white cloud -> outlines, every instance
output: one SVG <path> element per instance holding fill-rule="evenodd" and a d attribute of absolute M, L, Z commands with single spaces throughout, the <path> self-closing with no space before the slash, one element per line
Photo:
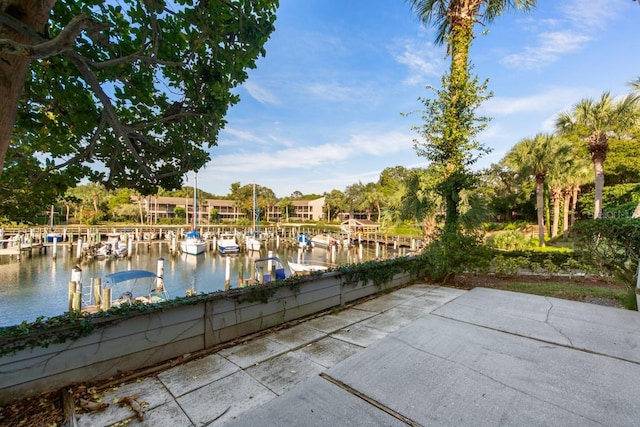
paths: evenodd
<path fill-rule="evenodd" d="M 362 134 L 356 134 L 352 135 L 346 148 L 355 155 L 362 154 L 366 154 L 380 157 L 391 154 L 412 149 L 412 142 L 415 137 L 415 133 L 390 132 L 386 133 L 372 135 Z"/>
<path fill-rule="evenodd" d="M 626 5 L 624 0 L 591 0 L 587 1 L 581 0 L 571 0 L 561 3 L 560 9 L 567 17 L 573 26 L 583 28 L 589 31 L 602 28 L 619 14 Z"/>
<path fill-rule="evenodd" d="M 236 139 L 244 141 L 256 141 L 261 142 L 264 140 L 251 132 L 237 129 L 236 128 L 227 126 L 221 131 L 225 134 Z"/>
<path fill-rule="evenodd" d="M 411 85 L 424 83 L 426 77 L 441 77 L 444 66 L 443 54 L 441 50 L 435 48 L 432 42 L 421 40 L 416 41 L 412 40 L 404 40 L 399 46 L 394 49 L 393 58 L 399 63 L 407 67 L 410 75 L 404 81 L 405 84 Z"/>
<path fill-rule="evenodd" d="M 252 97 L 262 104 L 279 105 L 281 104 L 280 100 L 275 95 L 265 88 L 250 80 L 244 83 L 243 86 L 247 91 L 251 97 Z"/>
<path fill-rule="evenodd" d="M 540 69 L 555 61 L 564 54 L 575 52 L 580 50 L 591 40 L 590 36 L 569 30 L 563 31 L 541 33 L 538 37 L 539 43 L 535 46 L 527 46 L 522 53 L 508 55 L 501 59 L 500 63 L 513 68 L 526 69 Z"/>
<path fill-rule="evenodd" d="M 572 0 L 559 3 L 557 8 L 563 13 L 559 19 L 523 20 L 523 31 L 537 33 L 537 41 L 534 45 L 526 46 L 521 53 L 510 54 L 501 59 L 500 63 L 510 67 L 521 69 L 541 69 L 556 61 L 565 54 L 577 52 L 584 49 L 590 41 L 598 37 L 600 32 L 628 5 L 622 0 Z"/>
<path fill-rule="evenodd" d="M 584 96 L 585 89 L 581 88 L 572 88 L 552 87 L 543 92 L 527 96 L 515 98 L 501 97 L 495 97 L 488 100 L 482 107 L 483 114 L 503 116 L 517 114 L 539 112 L 560 111 L 566 108 L 577 100 Z"/>
<path fill-rule="evenodd" d="M 248 171 L 255 172 L 265 172 L 271 170 L 296 170 L 333 165 L 366 156 L 382 157 L 406 150 L 410 150 L 412 145 L 412 137 L 410 133 L 392 132 L 370 135 L 365 133 L 353 134 L 344 142 L 334 142 L 313 146 L 296 146 L 275 150 L 244 152 L 237 152 L 213 157 L 209 166 L 221 173 L 241 176 Z"/>
<path fill-rule="evenodd" d="M 304 90 L 314 97 L 318 99 L 335 102 L 359 102 L 363 91 L 359 88 L 333 83 L 314 83 L 306 86 Z"/>

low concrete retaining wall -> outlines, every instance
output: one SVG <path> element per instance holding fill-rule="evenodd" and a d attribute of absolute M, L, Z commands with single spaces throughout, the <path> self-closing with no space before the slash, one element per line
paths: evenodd
<path fill-rule="evenodd" d="M 294 286 L 282 285 L 264 302 L 248 302 L 257 295 L 249 288 L 211 294 L 192 305 L 184 304 L 146 313 L 136 313 L 120 319 L 116 316 L 92 319 L 94 323 L 107 322 L 111 323 L 97 328 L 89 335 L 62 343 L 22 350 L 0 358 L 0 405 L 74 383 L 102 380 L 124 371 L 137 370 L 190 353 L 199 351 L 296 319 L 351 302 L 384 290 L 408 284 L 413 278 L 408 273 L 396 275 L 393 280 L 381 286 L 344 284 L 345 277 L 337 272 L 329 272 Z"/>

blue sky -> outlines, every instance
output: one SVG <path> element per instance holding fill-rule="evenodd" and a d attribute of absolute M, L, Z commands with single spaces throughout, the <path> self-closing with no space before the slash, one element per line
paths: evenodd
<path fill-rule="evenodd" d="M 412 13 L 405 0 L 280 0 L 276 29 L 266 45 L 266 57 L 260 59 L 244 85 L 237 89 L 242 101 L 229 110 L 227 127 L 221 132 L 217 146 L 211 149 L 212 160 L 198 174 L 198 187 L 213 194 L 227 195 L 232 182 L 254 183 L 271 188 L 279 198 L 297 191 L 321 194 L 359 182 L 376 182 L 382 169 L 399 165 L 411 168 L 427 166 L 425 159 L 418 157 L 413 148 L 413 140 L 420 137 L 410 127 L 420 124 L 420 97 L 430 97 L 426 85 L 438 85 L 449 64 L 444 46 L 434 46 L 434 29 L 424 27 Z M 482 80 L 487 79 L 494 96 L 483 104 L 479 113 L 493 118 L 488 127 L 478 138 L 494 151 L 478 163 L 478 167 L 486 167 L 498 161 L 520 140 L 540 132 L 552 132 L 555 115 L 584 98 L 598 98 L 605 90 L 619 96 L 630 92 L 629 82 L 640 77 L 640 5 L 632 0 L 538 0 L 538 6 L 528 14 L 508 12 L 487 27 L 476 27 L 476 38 L 469 52 L 475 74 Z"/>

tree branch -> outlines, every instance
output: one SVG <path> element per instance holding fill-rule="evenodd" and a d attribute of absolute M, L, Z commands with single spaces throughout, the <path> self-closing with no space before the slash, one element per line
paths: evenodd
<path fill-rule="evenodd" d="M 69 165 L 77 163 L 77 162 L 90 159 L 92 155 L 99 136 L 105 128 L 107 121 L 105 112 L 102 113 L 99 125 L 91 138 L 86 148 L 66 161 L 51 167 L 44 168 L 35 180 L 37 182 L 44 178 L 52 171 L 59 170 Z"/>
<path fill-rule="evenodd" d="M 83 14 L 74 17 L 60 33 L 54 38 L 50 40 L 45 39 L 6 13 L 0 11 L 0 23 L 6 25 L 16 31 L 33 39 L 37 43 L 33 45 L 23 44 L 10 39 L 0 39 L 0 53 L 18 56 L 23 56 L 32 59 L 41 58 L 45 58 L 57 55 L 71 49 L 75 40 L 82 31 L 88 31 L 95 33 L 101 30 L 108 28 L 108 24 L 99 23 L 87 15 Z"/>
<path fill-rule="evenodd" d="M 68 51 L 64 53 L 76 67 L 86 81 L 91 87 L 95 94 L 102 104 L 107 116 L 108 121 L 113 128 L 114 132 L 120 137 L 136 160 L 139 164 L 144 175 L 149 178 L 151 177 L 147 164 L 143 161 L 138 152 L 131 142 L 130 135 L 132 131 L 129 127 L 121 123 L 108 95 L 104 91 L 101 86 L 99 81 L 90 69 L 88 64 L 85 58 L 73 51 Z"/>

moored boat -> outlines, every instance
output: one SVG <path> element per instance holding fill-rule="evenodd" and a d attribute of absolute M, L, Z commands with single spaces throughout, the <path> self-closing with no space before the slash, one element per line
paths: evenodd
<path fill-rule="evenodd" d="M 298 260 L 288 260 L 287 264 L 292 273 L 292 274 L 299 275 L 309 274 L 317 272 L 322 272 L 328 270 L 330 266 L 316 263 L 309 263 L 304 261 Z"/>
<path fill-rule="evenodd" d="M 87 312 L 93 312 L 123 305 L 136 303 L 153 304 L 169 300 L 170 296 L 164 286 L 163 278 L 152 271 L 142 270 L 125 270 L 105 275 L 102 279 L 99 289 L 89 289 L 88 297 L 96 303 L 82 307 L 82 311 Z M 118 296 L 113 298 L 114 294 Z"/>
<path fill-rule="evenodd" d="M 259 251 L 261 247 L 260 234 L 259 209 L 258 211 L 256 192 L 256 187 L 254 183 L 253 188 L 253 208 L 252 229 L 251 233 L 246 237 L 245 242 L 245 246 L 246 250 L 251 251 Z"/>
<path fill-rule="evenodd" d="M 240 253 L 240 247 L 236 239 L 235 235 L 231 233 L 222 233 L 219 238 L 217 242 L 217 249 L 219 253 L 223 254 Z"/>
<path fill-rule="evenodd" d="M 120 233 L 107 233 L 107 241 L 101 246 L 97 249 L 94 258 L 100 259 L 109 258 L 119 258 L 127 256 L 128 252 L 127 244 L 121 240 L 121 236 Z"/>
<path fill-rule="evenodd" d="M 180 248 L 183 253 L 191 255 L 199 255 L 205 252 L 206 246 L 206 241 L 202 239 L 197 229 L 198 210 L 197 187 L 197 173 L 194 179 L 194 194 L 193 203 L 194 207 L 193 218 L 193 229 L 185 235 L 185 239 L 180 242 Z"/>
<path fill-rule="evenodd" d="M 298 247 L 304 249 L 308 248 L 310 245 L 311 239 L 309 234 L 308 233 L 300 232 L 297 237 L 296 240 L 298 244 Z"/>
<path fill-rule="evenodd" d="M 338 240 L 328 234 L 319 234 L 312 237 L 310 241 L 312 247 L 327 248 L 338 245 Z"/>
<path fill-rule="evenodd" d="M 275 280 L 283 280 L 286 278 L 286 274 L 284 266 L 278 256 L 267 256 L 269 257 L 259 258 L 254 261 L 254 269 L 253 276 L 248 279 L 243 279 L 242 284 L 246 286 L 265 284 L 269 283 Z"/>
<path fill-rule="evenodd" d="M 254 235 L 248 235 L 245 239 L 245 246 L 246 250 L 251 251 L 259 251 L 261 247 L 261 242 L 259 238 L 258 238 Z"/>
<path fill-rule="evenodd" d="M 180 242 L 180 247 L 182 252 L 186 254 L 193 255 L 198 255 L 204 253 L 206 246 L 206 241 L 201 238 L 200 234 L 197 230 L 193 230 L 185 234 L 185 239 Z"/>

